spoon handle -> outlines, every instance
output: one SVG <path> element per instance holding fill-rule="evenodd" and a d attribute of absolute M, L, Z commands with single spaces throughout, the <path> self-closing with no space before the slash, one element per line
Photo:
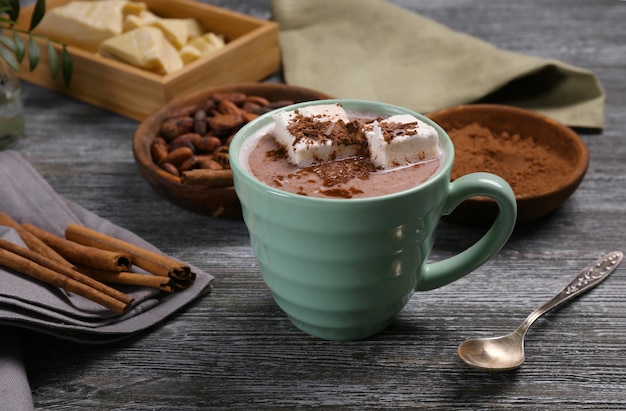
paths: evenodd
<path fill-rule="evenodd" d="M 586 267 L 560 292 L 528 316 L 519 328 L 526 331 L 536 320 L 549 311 L 596 286 L 604 280 L 615 270 L 622 260 L 624 254 L 620 251 L 613 251 Z"/>

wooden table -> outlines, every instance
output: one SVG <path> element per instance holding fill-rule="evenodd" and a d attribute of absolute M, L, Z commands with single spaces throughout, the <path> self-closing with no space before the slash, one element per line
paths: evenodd
<path fill-rule="evenodd" d="M 485 335 L 499 335 L 515 328 L 529 313 L 569 282 L 577 271 L 605 252 L 626 248 L 624 225 L 626 218 L 626 2 L 614 0 L 528 0 L 524 1 L 396 0 L 398 4 L 509 50 L 556 59 L 595 71 L 608 92 L 605 130 L 600 134 L 583 134 L 592 156 L 588 174 L 579 189 L 554 215 L 516 229 L 508 245 L 492 261 L 467 277 L 441 289 L 416 295 L 389 330 L 375 337 L 355 342 L 326 342 L 303 334 L 292 326 L 273 301 L 262 281 L 243 222 L 207 218 L 182 211 L 159 198 L 138 174 L 131 152 L 131 139 L 137 122 L 29 84 L 23 86 L 28 132 L 17 148 L 60 194 L 103 217 L 138 234 L 164 251 L 216 275 L 213 292 L 150 330 L 123 342 L 105 346 L 84 346 L 25 331 L 22 336 L 25 360 L 36 407 L 48 410 L 95 410 L 295 409 L 312 407 L 342 409 L 408 408 L 475 409 L 510 408 L 539 409 L 626 409 L 626 266 L 621 267 L 604 284 L 535 324 L 528 335 L 526 363 L 518 371 L 490 374 L 469 369 L 457 356 L 457 345 L 466 338 Z M 432 258 L 438 259 L 466 247 L 481 233 L 479 229 L 442 223 Z M 269 0 L 233 2 L 223 0 L 211 2 L 266 18 L 271 16 Z"/>

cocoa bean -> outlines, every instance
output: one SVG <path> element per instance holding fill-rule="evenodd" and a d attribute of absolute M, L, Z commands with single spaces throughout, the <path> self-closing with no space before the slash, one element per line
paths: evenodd
<path fill-rule="evenodd" d="M 188 173 L 197 169 L 223 171 L 227 172 L 224 176 L 231 176 L 228 151 L 230 144 L 236 133 L 243 125 L 268 112 L 295 103 L 289 100 L 271 101 L 264 97 L 235 92 L 215 93 L 201 102 L 182 107 L 169 115 L 161 124 L 150 149 L 153 162 L 169 173 L 182 178 L 183 173 Z M 228 179 L 220 179 L 220 184 L 228 183 Z"/>
<path fill-rule="evenodd" d="M 169 163 L 162 163 L 160 167 L 167 172 L 177 177 L 181 175 L 180 174 L 177 168 L 173 164 Z"/>
<path fill-rule="evenodd" d="M 198 156 L 199 162 L 198 168 L 205 169 L 215 169 L 213 170 L 223 169 L 223 166 L 221 164 L 214 160 L 212 156 Z"/>
<path fill-rule="evenodd" d="M 256 104 L 260 106 L 266 106 L 270 105 L 270 101 L 267 99 L 263 97 L 259 96 L 247 96 L 246 98 L 246 102 L 252 103 Z"/>
<path fill-rule="evenodd" d="M 168 145 L 168 148 L 170 152 L 177 149 L 177 148 L 186 147 L 190 149 L 195 153 L 196 152 L 196 148 L 192 141 L 185 140 L 181 140 L 179 141 L 173 142 Z"/>
<path fill-rule="evenodd" d="M 177 167 L 189 158 L 193 156 L 194 154 L 193 150 L 187 147 L 181 147 L 171 151 L 170 151 L 163 161 L 171 164 Z"/>
<path fill-rule="evenodd" d="M 216 102 L 212 99 L 210 98 L 201 104 L 200 109 L 207 113 L 207 114 L 216 109 Z"/>
<path fill-rule="evenodd" d="M 222 167 L 226 169 L 230 169 L 229 158 L 229 154 L 226 152 L 217 152 L 214 156 L 215 161 L 219 163 Z"/>
<path fill-rule="evenodd" d="M 240 106 L 246 99 L 247 95 L 243 93 L 239 92 L 223 92 L 221 93 L 214 93 L 211 98 L 217 103 L 221 101 L 226 100 L 230 101 Z"/>
<path fill-rule="evenodd" d="M 216 137 L 212 136 L 204 136 L 194 142 L 195 146 L 198 153 L 212 153 L 222 144 L 220 139 Z"/>
<path fill-rule="evenodd" d="M 247 101 L 243 104 L 242 109 L 245 112 L 253 112 L 253 111 L 258 109 L 263 106 L 253 102 Z"/>
<path fill-rule="evenodd" d="M 180 147 L 187 147 L 191 148 L 195 153 L 196 149 L 195 142 L 203 137 L 199 134 L 193 133 L 187 133 L 179 136 L 170 142 L 168 146 L 170 151 Z"/>
<path fill-rule="evenodd" d="M 169 150 L 168 149 L 167 144 L 163 138 L 157 137 L 151 144 L 151 155 L 153 162 L 160 165 L 168 154 Z"/>
<path fill-rule="evenodd" d="M 159 130 L 159 135 L 165 139 L 165 140 L 170 141 L 183 134 L 189 133 L 193 130 L 193 126 L 194 120 L 190 117 L 175 117 L 177 118 L 172 118 L 163 122 Z"/>
<path fill-rule="evenodd" d="M 219 102 L 217 107 L 218 111 L 222 114 L 240 115 L 242 114 L 242 110 L 233 102 L 229 100 L 223 100 Z"/>
<path fill-rule="evenodd" d="M 206 120 L 207 116 L 205 111 L 203 110 L 197 110 L 194 114 L 194 132 L 198 134 L 202 135 L 206 134 L 207 128 L 207 124 Z"/>
<path fill-rule="evenodd" d="M 244 112 L 242 115 L 243 118 L 246 123 L 251 121 L 258 117 L 259 117 L 259 115 L 251 112 Z"/>
<path fill-rule="evenodd" d="M 198 109 L 196 104 L 186 106 L 179 109 L 175 111 L 168 116 L 170 118 L 187 117 L 191 117 L 197 110 Z"/>
<path fill-rule="evenodd" d="M 227 114 L 219 114 L 214 116 L 207 119 L 209 125 L 216 135 L 221 136 L 227 135 L 233 132 L 237 128 L 243 125 L 244 121 L 243 117 L 239 115 Z"/>
<path fill-rule="evenodd" d="M 178 166 L 178 170 L 181 174 L 184 171 L 193 170 L 191 169 L 199 168 L 199 161 L 197 157 L 195 156 L 191 156 L 186 160 Z"/>

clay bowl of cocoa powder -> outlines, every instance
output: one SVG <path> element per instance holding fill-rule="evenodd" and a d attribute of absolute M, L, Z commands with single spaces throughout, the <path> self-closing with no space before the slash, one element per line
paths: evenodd
<path fill-rule="evenodd" d="M 460 106 L 429 113 L 428 117 L 440 125 L 449 135 L 455 147 L 455 157 L 451 180 L 472 172 L 485 171 L 499 175 L 510 184 L 516 196 L 518 208 L 518 223 L 527 223 L 538 219 L 554 211 L 575 192 L 585 175 L 589 161 L 589 154 L 585 144 L 578 134 L 568 127 L 550 118 L 532 111 L 506 105 L 477 104 Z M 461 204 L 448 218 L 457 222 L 487 224 L 497 216 L 497 205 L 486 197 L 475 197 Z"/>
<path fill-rule="evenodd" d="M 143 120 L 136 130 L 133 141 L 133 152 L 137 166 L 141 174 L 157 194 L 180 208 L 199 214 L 232 219 L 241 218 L 241 208 L 232 183 L 232 174 L 229 169 L 227 149 L 231 138 L 242 126 L 260 114 L 289 104 L 333 97 L 314 90 L 277 83 L 247 83 L 206 88 L 180 97 L 165 104 Z"/>

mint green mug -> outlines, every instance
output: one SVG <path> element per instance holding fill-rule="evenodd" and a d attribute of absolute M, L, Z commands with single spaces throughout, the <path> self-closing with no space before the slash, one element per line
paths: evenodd
<path fill-rule="evenodd" d="M 327 340 L 355 340 L 375 335 L 388 327 L 416 291 L 425 291 L 440 287 L 461 278 L 486 262 L 504 246 L 514 228 L 517 210 L 515 198 L 510 186 L 500 177 L 487 173 L 469 174 L 450 183 L 450 175 L 454 158 L 453 144 L 443 129 L 422 115 L 394 105 L 362 100 L 326 100 L 302 103 L 279 109 L 292 110 L 309 105 L 340 103 L 346 110 L 379 114 L 383 116 L 409 113 L 436 128 L 444 155 L 443 161 L 436 173 L 426 181 L 408 190 L 382 196 L 356 199 L 337 199 L 317 198 L 288 193 L 264 184 L 251 175 L 241 162 L 240 153 L 245 142 L 273 121 L 272 116 L 276 111 L 261 116 L 244 126 L 233 139 L 229 153 L 235 188 L 241 204 L 244 220 L 250 234 L 251 244 L 260 266 L 260 271 L 276 302 L 296 327 L 311 335 Z M 490 228 L 480 240 L 459 254 L 438 262 L 426 263 L 434 241 L 434 231 L 442 215 L 448 214 L 463 201 L 474 196 L 488 196 L 499 205 L 499 214 Z"/>

